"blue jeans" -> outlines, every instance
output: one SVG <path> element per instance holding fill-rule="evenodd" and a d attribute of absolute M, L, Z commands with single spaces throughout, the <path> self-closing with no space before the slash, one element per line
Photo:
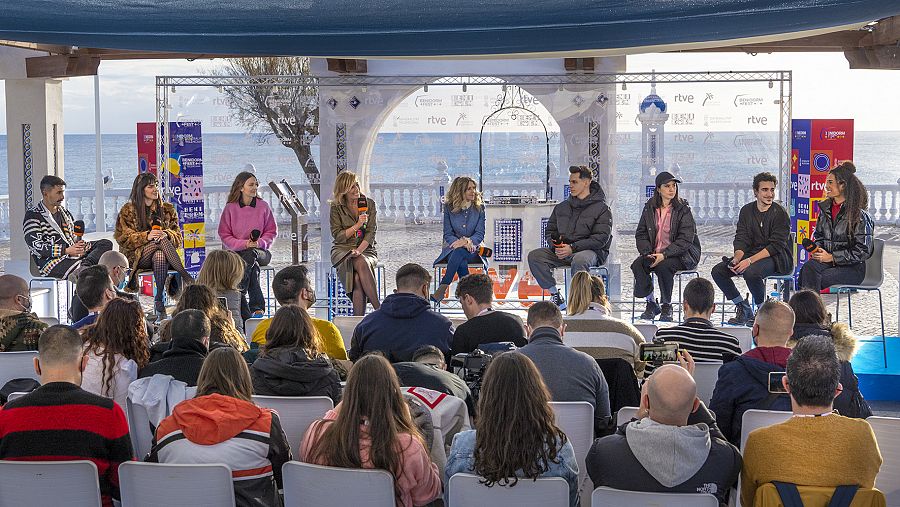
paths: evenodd
<path fill-rule="evenodd" d="M 441 279 L 440 284 L 445 285 L 449 285 L 453 282 L 454 275 L 458 274 L 460 279 L 469 274 L 468 267 L 468 263 L 480 263 L 482 258 L 475 252 L 470 252 L 464 247 L 460 247 L 454 249 L 447 258 L 447 268 L 445 274 Z"/>

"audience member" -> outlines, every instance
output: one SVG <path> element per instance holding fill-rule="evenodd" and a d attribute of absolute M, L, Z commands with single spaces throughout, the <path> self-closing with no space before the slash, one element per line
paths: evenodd
<path fill-rule="evenodd" d="M 425 345 L 434 345 L 447 355 L 449 351 L 454 328 L 448 318 L 432 310 L 428 300 L 431 277 L 427 270 L 416 264 L 410 263 L 401 267 L 396 273 L 396 291 L 383 300 L 380 308 L 368 315 L 356 326 L 351 341 L 350 360 L 356 361 L 365 353 L 377 350 L 381 352 L 392 362 L 409 361 L 414 351 Z"/>
<path fill-rule="evenodd" d="M 832 337 L 841 365 L 841 382 L 843 389 L 834 401 L 834 408 L 842 415 L 849 417 L 866 418 L 872 415 L 872 411 L 859 389 L 858 379 L 852 367 L 851 360 L 857 350 L 857 340 L 846 323 L 838 322 L 831 323 L 831 318 L 820 295 L 813 290 L 801 290 L 793 295 L 788 303 L 795 312 L 794 334 L 787 346 L 793 348 L 803 337 L 811 335 L 822 335 Z"/>
<path fill-rule="evenodd" d="M 46 324 L 39 320 L 36 314 L 32 312 L 32 301 L 27 281 L 15 275 L 5 274 L 0 277 L 0 352 L 38 350 L 38 339 L 42 331 L 47 328 Z"/>
<path fill-rule="evenodd" d="M 690 424 L 688 417 L 702 405 L 696 394 L 696 385 L 689 371 L 678 365 L 671 364 L 659 367 L 644 384 L 638 420 L 622 425 L 615 434 L 595 440 L 586 458 L 586 467 L 595 487 L 603 486 L 632 491 L 678 493 L 707 493 L 715 495 L 721 506 L 727 505 L 730 489 L 736 484 L 741 468 L 741 455 L 735 447 L 712 434 L 706 424 Z"/>
<path fill-rule="evenodd" d="M 109 276 L 109 272 L 105 266 L 95 265 L 83 269 L 78 275 L 76 286 L 76 291 L 89 313 L 84 317 L 73 324 L 74 328 L 79 330 L 94 323 L 107 304 L 116 297 L 115 289 Z"/>
<path fill-rule="evenodd" d="M 111 400 L 88 392 L 79 387 L 88 359 L 82 352 L 82 340 L 77 331 L 68 326 L 54 325 L 40 335 L 38 356 L 35 360 L 35 372 L 40 376 L 41 387 L 30 393 L 5 405 L 0 412 L 0 460 L 30 461 L 91 460 L 97 467 L 102 503 L 104 507 L 113 507 L 112 498 L 119 499 L 118 465 L 134 458 L 126 417 L 121 407 Z"/>
<path fill-rule="evenodd" d="M 272 284 L 272 291 L 279 306 L 297 305 L 308 311 L 311 306 L 316 303 L 316 293 L 309 279 L 307 267 L 302 265 L 291 265 L 280 270 L 274 277 Z M 310 315 L 313 325 L 319 335 L 323 352 L 333 359 L 347 360 L 347 352 L 340 331 L 331 321 L 315 318 Z M 263 346 L 266 341 L 266 333 L 273 319 L 269 318 L 264 320 L 258 324 L 252 335 L 252 342 Z"/>
<path fill-rule="evenodd" d="M 231 348 L 223 347 L 210 352 L 199 375 L 196 397 L 179 403 L 174 409 L 173 414 L 162 421 L 157 429 L 154 445 L 146 461 L 152 462 L 186 464 L 204 464 L 225 463 L 232 471 L 236 505 L 242 507 L 262 507 L 282 504 L 277 491 L 282 488 L 282 465 L 292 459 L 291 450 L 277 414 L 273 410 L 256 406 L 251 399 L 253 393 L 249 372 L 245 362 L 237 351 Z"/>
<path fill-rule="evenodd" d="M 347 468 L 383 469 L 394 477 L 395 494 L 398 506 L 409 507 L 427 504 L 437 498 L 441 491 L 441 481 L 437 467 L 431 460 L 422 435 L 411 417 L 409 408 L 402 394 L 397 377 L 388 361 L 379 354 L 369 354 L 359 359 L 351 369 L 341 403 L 326 413 L 324 418 L 312 423 L 302 439 L 299 460 L 310 463 Z"/>
<path fill-rule="evenodd" d="M 89 392 L 114 399 L 121 406 L 125 406 L 129 384 L 136 379 L 139 370 L 149 363 L 149 342 L 146 332 L 143 310 L 138 302 L 114 298 L 108 305 L 95 324 L 86 328 L 83 333 L 85 351 L 88 361 L 84 373 L 82 387 Z"/>
<path fill-rule="evenodd" d="M 210 351 L 222 345 L 230 346 L 243 353 L 247 352 L 249 348 L 242 334 L 235 328 L 233 319 L 228 311 L 219 306 L 215 293 L 209 288 L 200 284 L 186 286 L 172 313 L 177 314 L 185 310 L 193 309 L 202 311 L 210 321 Z M 153 360 L 157 360 L 170 347 L 173 334 L 172 319 L 164 321 L 160 326 L 158 333 L 158 340 L 153 346 L 151 350 Z"/>
<path fill-rule="evenodd" d="M 540 301 L 529 307 L 527 318 L 527 329 L 529 333 L 529 344 L 518 350 L 534 362 L 552 396 L 552 401 L 588 401 L 594 408 L 594 431 L 598 434 L 606 430 L 611 419 L 608 385 L 595 359 L 564 344 L 565 325 L 560 311 L 556 305 L 548 301 Z"/>
<path fill-rule="evenodd" d="M 478 417 L 475 423 L 475 429 L 458 433 L 453 440 L 445 472 L 445 485 L 456 473 L 472 473 L 480 476 L 487 486 L 515 486 L 520 478 L 532 480 L 542 477 L 562 477 L 569 483 L 569 506 L 579 506 L 578 466 L 572 445 L 565 434 L 556 424 L 556 417 L 550 405 L 550 394 L 533 362 L 522 354 L 502 353 L 493 359 L 486 371 L 478 404 Z M 445 504 L 449 505 L 449 492 L 445 497 Z"/>
<path fill-rule="evenodd" d="M 197 280 L 199 284 L 209 287 L 216 295 L 218 301 L 232 316 L 236 328 L 242 335 L 244 331 L 244 320 L 250 318 L 249 308 L 242 309 L 242 295 L 239 289 L 239 285 L 244 276 L 245 263 L 237 253 L 227 250 L 213 250 L 206 255 Z"/>
<path fill-rule="evenodd" d="M 115 250 L 109 250 L 100 256 L 98 264 L 106 267 L 117 297 L 129 299 L 137 300 L 137 294 L 128 292 L 124 290 L 127 283 L 130 272 L 128 259 L 120 252 Z M 71 299 L 71 304 L 69 310 L 69 315 L 72 322 L 77 322 L 85 317 L 90 313 L 88 308 L 83 303 L 78 295 L 76 290 Z"/>
<path fill-rule="evenodd" d="M 340 402 L 341 393 L 340 378 L 325 355 L 320 350 L 319 337 L 306 311 L 298 305 L 288 305 L 278 309 L 266 334 L 266 343 L 261 349 L 260 355 L 251 366 L 251 377 L 255 394 L 277 396 L 328 396 L 336 403 Z"/>
<path fill-rule="evenodd" d="M 464 381 L 459 376 L 447 371 L 444 353 L 435 346 L 427 345 L 416 350 L 413 354 L 410 362 L 401 362 L 392 364 L 402 386 L 417 387 L 423 387 L 434 391 L 448 394 L 464 400 L 467 406 L 469 415 L 474 415 L 475 404 L 470 390 Z"/>
<path fill-rule="evenodd" d="M 456 296 L 459 300 L 465 315 L 468 320 L 457 328 L 453 335 L 451 353 L 455 354 L 472 352 L 484 343 L 511 342 L 520 347 L 526 345 L 527 341 L 523 323 L 519 317 L 506 312 L 496 311 L 492 309 L 493 291 L 493 282 L 487 274 L 471 274 L 459 279 L 456 290 Z"/>
<path fill-rule="evenodd" d="M 808 336 L 801 340 L 792 351 L 787 363 L 787 373 L 782 382 L 790 395 L 794 417 L 783 423 L 758 429 L 750 433 L 744 448 L 744 463 L 741 482 L 741 505 L 753 506 L 756 491 L 761 485 L 775 481 L 805 486 L 834 487 L 841 485 L 858 485 L 863 488 L 873 488 L 876 476 L 882 463 L 882 458 L 872 430 L 867 421 L 845 417 L 833 412 L 833 402 L 840 389 L 840 365 L 833 342 L 825 336 Z"/>
<path fill-rule="evenodd" d="M 791 350 L 785 346 L 790 337 L 794 323 L 794 313 L 787 304 L 776 301 L 767 301 L 759 307 L 751 330 L 756 347 L 719 368 L 718 377 L 709 407 L 716 415 L 717 424 L 732 445 L 740 446 L 740 441 L 743 413 L 749 409 L 774 410 L 790 411 L 790 397 L 783 393 L 773 392 L 769 383 L 771 373 L 784 372 Z"/>
<path fill-rule="evenodd" d="M 156 374 L 169 375 L 178 380 L 184 382 L 189 386 L 196 386 L 201 368 L 208 353 L 210 334 L 210 321 L 202 311 L 196 310 L 185 310 L 176 314 L 172 321 L 172 325 L 176 331 L 175 336 L 172 340 L 170 348 L 162 353 L 162 359 L 152 362 L 139 370 L 138 378 L 150 377 Z"/>

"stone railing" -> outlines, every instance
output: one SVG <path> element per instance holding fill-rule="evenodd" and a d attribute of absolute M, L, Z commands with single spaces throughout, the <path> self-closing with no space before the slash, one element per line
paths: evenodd
<path fill-rule="evenodd" d="M 438 188 L 434 184 L 396 183 L 372 183 L 368 195 L 375 201 L 377 211 L 381 219 L 395 222 L 440 220 L 440 199 Z M 752 189 L 743 187 L 738 188 L 727 184 L 703 183 L 683 183 L 680 188 L 680 194 L 690 202 L 698 224 L 735 224 L 740 207 L 753 199 Z M 869 198 L 869 210 L 878 225 L 900 226 L 900 182 L 895 185 L 871 185 L 867 187 Z M 96 230 L 96 214 L 93 189 L 71 189 L 66 191 L 66 205 L 76 219 L 84 220 L 87 232 Z M 205 186 L 205 206 L 207 229 L 212 235 L 224 208 L 229 186 Z M 489 199 L 492 195 L 533 195 L 542 199 L 545 185 L 538 183 L 485 184 L 485 198 Z M 118 211 L 128 200 L 129 189 L 110 189 L 105 192 L 107 230 L 113 230 Z M 295 184 L 294 188 L 309 212 L 308 221 L 313 224 L 319 222 L 321 205 L 309 186 Z M 268 187 L 261 187 L 261 196 L 269 202 L 279 223 L 290 223 L 290 216 Z M 10 240 L 10 215 L 8 195 L 0 197 L 0 240 Z M 620 196 L 620 204 L 633 201 Z M 635 208 L 633 215 L 637 216 L 641 202 Z"/>

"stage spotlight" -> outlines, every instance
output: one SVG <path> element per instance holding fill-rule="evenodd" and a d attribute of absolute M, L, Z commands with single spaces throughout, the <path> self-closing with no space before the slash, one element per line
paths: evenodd
<path fill-rule="evenodd" d="M 463 93 L 467 92 L 467 84 L 465 83 L 463 83 L 462 88 Z"/>
<path fill-rule="evenodd" d="M 773 88 L 774 84 L 772 80 L 771 79 L 768 83 L 768 87 L 771 89 Z"/>
<path fill-rule="evenodd" d="M 361 87 L 362 94 L 363 93 L 367 93 L 367 85 L 366 87 L 365 85 Z"/>
<path fill-rule="evenodd" d="M 426 83 L 423 87 L 423 91 L 427 93 L 428 91 L 428 86 Z"/>
<path fill-rule="evenodd" d="M 175 86 L 171 86 L 170 90 L 172 94 L 176 92 L 176 90 Z"/>
<path fill-rule="evenodd" d="M 622 85 L 622 91 L 626 91 L 627 90 L 627 86 L 625 82 L 623 82 Z"/>

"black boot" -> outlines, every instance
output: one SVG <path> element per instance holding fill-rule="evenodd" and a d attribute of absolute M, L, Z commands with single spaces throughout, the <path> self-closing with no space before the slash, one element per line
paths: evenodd
<path fill-rule="evenodd" d="M 736 304 L 736 312 L 735 317 L 728 320 L 727 322 L 729 325 L 744 326 L 752 326 L 755 318 L 752 308 L 747 300 L 742 300 L 740 303 Z"/>
<path fill-rule="evenodd" d="M 648 301 L 645 308 L 644 312 L 639 316 L 639 319 L 644 320 L 654 320 L 655 316 L 660 314 L 661 312 L 660 306 L 654 301 Z"/>
<path fill-rule="evenodd" d="M 673 322 L 673 309 L 672 304 L 668 303 L 661 304 L 661 313 L 658 320 L 661 322 Z"/>

